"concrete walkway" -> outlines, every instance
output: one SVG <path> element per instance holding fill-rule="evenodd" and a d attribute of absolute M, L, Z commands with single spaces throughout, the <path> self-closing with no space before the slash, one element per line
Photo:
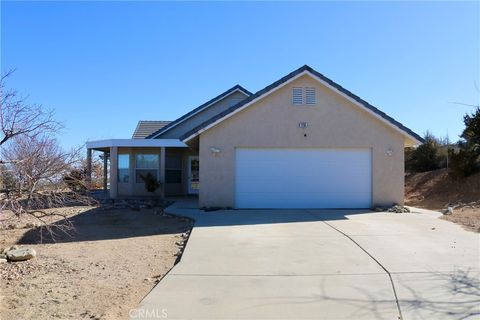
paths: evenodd
<path fill-rule="evenodd" d="M 376 213 L 348 210 L 251 210 L 200 212 L 192 201 L 179 201 L 169 208 L 168 212 L 189 216 L 197 220 L 180 263 L 144 298 L 138 309 L 131 313 L 132 318 L 175 319 L 398 319 L 454 319 L 476 318 L 480 315 L 479 250 L 479 235 L 437 218 L 439 214 L 415 209 L 416 213 L 406 214 Z"/>

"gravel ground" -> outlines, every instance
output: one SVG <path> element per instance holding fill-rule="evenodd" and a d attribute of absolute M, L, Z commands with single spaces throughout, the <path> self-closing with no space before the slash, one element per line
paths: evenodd
<path fill-rule="evenodd" d="M 69 213 L 76 230 L 73 237 L 61 236 L 55 242 L 44 239 L 44 243 L 38 244 L 38 229 L 4 229 L 13 223 L 9 220 L 1 225 L 0 249 L 18 243 L 22 246 L 34 248 L 38 256 L 30 261 L 0 264 L 0 319 L 18 320 L 35 319 L 127 319 L 129 310 L 136 307 L 141 300 L 175 263 L 191 228 L 191 222 L 156 214 L 152 209 L 133 210 L 123 209 L 103 211 L 93 208 L 65 208 Z M 17 220 L 16 227 L 21 226 Z"/>
<path fill-rule="evenodd" d="M 466 229 L 474 231 L 480 233 L 480 207 L 475 208 L 469 207 L 464 207 L 462 208 L 454 209 L 453 214 L 449 215 L 444 215 L 441 217 L 442 219 L 457 223 L 463 225 Z"/>

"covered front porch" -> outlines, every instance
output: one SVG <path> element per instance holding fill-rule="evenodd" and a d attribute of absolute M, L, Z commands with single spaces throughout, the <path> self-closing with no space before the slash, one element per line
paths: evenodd
<path fill-rule="evenodd" d="M 151 197 L 163 198 L 171 196 L 198 195 L 199 185 L 199 171 L 198 148 L 190 146 L 176 139 L 109 139 L 105 140 L 91 141 L 87 143 L 87 188 L 91 190 L 95 189 L 92 184 L 92 164 L 96 152 L 101 152 L 101 157 L 103 164 L 103 189 L 108 197 L 112 199 L 122 198 Z M 153 192 L 147 191 L 144 179 L 148 175 L 153 176 L 159 183 L 159 187 Z"/>

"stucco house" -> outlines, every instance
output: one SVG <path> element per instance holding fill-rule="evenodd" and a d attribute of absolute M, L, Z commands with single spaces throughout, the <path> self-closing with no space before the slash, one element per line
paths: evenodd
<path fill-rule="evenodd" d="M 423 143 L 421 137 L 381 111 L 308 66 L 303 66 L 253 94 L 238 84 L 174 121 L 140 121 L 131 139 L 118 139 L 87 142 L 88 159 L 91 159 L 92 150 L 102 151 L 110 159 L 109 180 L 109 194 L 111 198 L 144 196 L 151 195 L 146 190 L 141 176 L 150 173 L 157 178 L 161 186 L 152 196 L 197 195 L 200 207 L 263 208 L 369 208 L 379 205 L 404 204 L 404 147 Z"/>

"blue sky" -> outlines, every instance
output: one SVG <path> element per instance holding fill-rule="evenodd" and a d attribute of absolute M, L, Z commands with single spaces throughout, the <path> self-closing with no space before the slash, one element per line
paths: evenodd
<path fill-rule="evenodd" d="M 420 134 L 428 130 L 441 137 L 448 132 L 451 139 L 456 141 L 463 128 L 462 115 L 473 108 L 450 103 L 455 102 L 479 104 L 480 72 L 480 6 L 478 2 L 460 3 L 405 2 L 232 3 L 217 2 L 187 3 L 142 2 L 1 2 L 1 71 L 16 69 L 8 85 L 29 96 L 29 101 L 54 109 L 57 117 L 66 127 L 60 139 L 65 147 L 81 144 L 87 140 L 130 137 L 138 120 L 172 120 L 238 83 L 255 92 L 306 63 Z"/>

